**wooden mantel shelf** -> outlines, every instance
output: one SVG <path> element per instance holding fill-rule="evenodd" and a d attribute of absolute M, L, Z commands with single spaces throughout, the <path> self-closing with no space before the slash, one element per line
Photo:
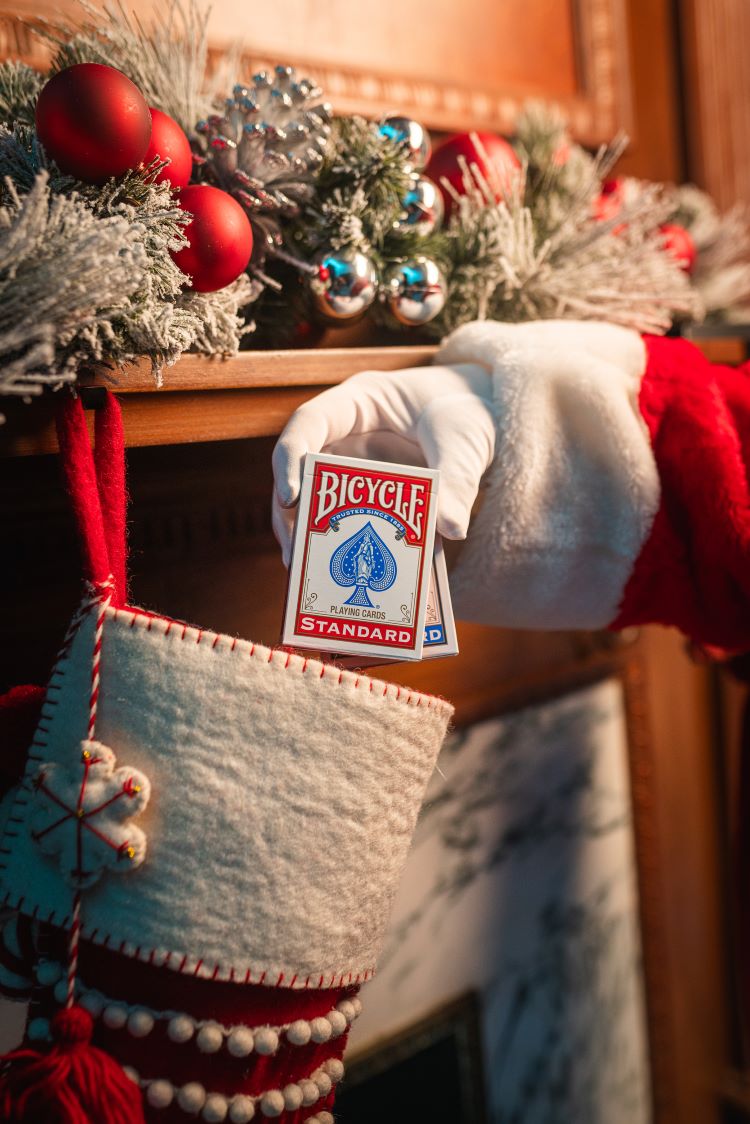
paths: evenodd
<path fill-rule="evenodd" d="M 121 398 L 127 446 L 169 445 L 277 435 L 295 408 L 319 392 L 365 369 L 389 370 L 430 363 L 436 347 L 413 347 L 374 347 L 246 352 L 225 360 L 186 354 L 174 365 L 164 370 L 162 386 L 157 387 L 149 362 L 144 362 L 114 371 L 103 368 L 80 380 L 84 386 L 107 386 Z M 24 406 L 12 402 L 6 423 L 0 431 L 0 454 L 4 456 L 38 455 L 57 451 L 53 420 L 54 402 L 51 398 Z"/>
<path fill-rule="evenodd" d="M 317 388 L 342 381 L 356 372 L 370 368 L 388 370 L 429 363 L 436 352 L 436 347 L 367 347 L 245 352 L 226 360 L 185 353 L 175 365 L 163 371 L 163 385 L 157 389 L 150 363 L 145 361 L 114 372 L 103 370 L 90 381 L 124 394 L 141 392 L 160 393 L 191 391 L 209 392 L 233 389 L 258 389 L 311 386 Z"/>
<path fill-rule="evenodd" d="M 226 360 L 186 354 L 173 366 L 164 370 L 162 386 L 157 386 L 149 363 L 143 362 L 117 370 L 101 368 L 80 379 L 84 386 L 106 386 L 121 397 L 127 446 L 175 445 L 277 435 L 297 407 L 323 389 L 366 369 L 388 370 L 430 363 L 437 349 L 432 346 L 387 346 L 244 352 Z M 0 457 L 50 454 L 57 450 L 53 419 L 55 403 L 52 395 L 28 405 L 12 401 L 2 403 L 8 416 L 6 424 L 0 428 Z M 746 340 L 720 337 L 694 340 L 713 362 L 736 363 L 745 359 Z"/>

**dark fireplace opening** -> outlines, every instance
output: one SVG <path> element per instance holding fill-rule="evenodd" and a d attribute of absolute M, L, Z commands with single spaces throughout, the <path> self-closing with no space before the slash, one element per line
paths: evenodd
<path fill-rule="evenodd" d="M 468 995 L 350 1061 L 336 1100 L 336 1124 L 414 1124 L 428 1120 L 433 1124 L 487 1124 L 482 1070 L 478 1000 L 474 995 Z"/>

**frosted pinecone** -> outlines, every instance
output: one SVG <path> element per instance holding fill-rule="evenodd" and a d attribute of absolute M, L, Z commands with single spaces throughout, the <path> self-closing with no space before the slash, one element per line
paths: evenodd
<path fill-rule="evenodd" d="M 198 123 L 197 131 L 204 139 L 207 170 L 214 181 L 237 198 L 252 218 L 257 215 L 294 216 L 312 194 L 312 182 L 321 165 L 330 132 L 331 107 L 320 101 L 321 90 L 308 79 L 297 80 L 293 67 L 277 66 L 272 73 L 264 72 L 255 75 L 249 85 L 236 85 L 225 103 L 224 111 Z"/>

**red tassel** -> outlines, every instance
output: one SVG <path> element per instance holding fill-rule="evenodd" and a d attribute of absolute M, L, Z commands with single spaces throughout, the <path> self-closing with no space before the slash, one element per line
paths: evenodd
<path fill-rule="evenodd" d="M 0 1120 L 15 1124 L 144 1124 L 141 1091 L 112 1057 L 90 1044 L 94 1020 L 82 1007 L 74 1006 L 56 1013 L 51 1025 L 54 1043 L 47 1054 L 21 1048 L 3 1057 L 4 1071 L 0 1079 Z"/>

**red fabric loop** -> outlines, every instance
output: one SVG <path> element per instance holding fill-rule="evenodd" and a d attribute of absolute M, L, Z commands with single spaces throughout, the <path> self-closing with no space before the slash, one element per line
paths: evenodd
<path fill-rule="evenodd" d="M 124 440 L 120 407 L 115 397 L 107 391 L 105 403 L 95 414 L 95 448 L 92 452 L 84 410 L 80 398 L 68 398 L 59 408 L 56 420 L 62 467 L 80 538 L 85 575 L 88 581 L 97 585 L 105 583 L 111 573 L 114 582 L 113 605 L 125 605 L 127 596 L 126 524 L 126 504 Z"/>
<path fill-rule="evenodd" d="M 110 569 L 114 582 L 113 602 L 116 606 L 125 604 L 127 600 L 126 493 L 124 437 L 120 405 L 114 395 L 107 393 L 104 406 L 95 412 L 95 439 L 94 458 Z"/>

